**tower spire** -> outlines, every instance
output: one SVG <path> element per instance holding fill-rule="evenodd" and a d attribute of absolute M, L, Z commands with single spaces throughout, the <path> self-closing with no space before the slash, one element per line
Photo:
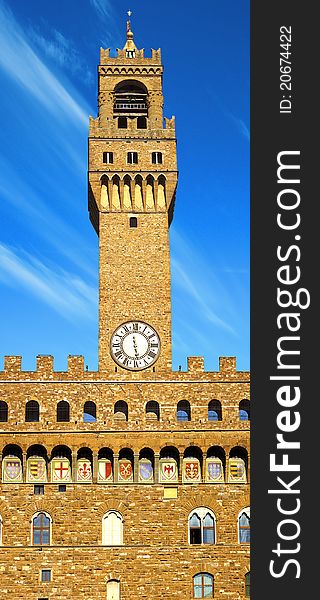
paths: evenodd
<path fill-rule="evenodd" d="M 126 43 L 124 47 L 124 48 L 127 52 L 129 57 L 133 57 L 133 54 L 137 49 L 134 42 L 134 35 L 131 29 L 131 21 L 132 11 L 129 9 L 127 13 L 129 17 L 127 21 L 127 31 L 126 38 L 127 36 Z"/>

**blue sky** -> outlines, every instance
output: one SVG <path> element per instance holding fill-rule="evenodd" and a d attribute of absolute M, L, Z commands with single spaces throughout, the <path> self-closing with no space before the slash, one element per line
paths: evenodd
<path fill-rule="evenodd" d="M 23 369 L 34 369 L 36 354 L 54 354 L 56 370 L 65 369 L 68 354 L 84 354 L 89 370 L 97 369 L 98 269 L 98 239 L 88 219 L 87 206 L 87 150 L 88 116 L 97 112 L 97 68 L 100 47 L 124 47 L 126 10 L 133 10 L 132 25 L 137 46 L 147 49 L 161 47 L 164 66 L 165 116 L 176 116 L 178 147 L 179 181 L 174 220 L 171 229 L 173 336 L 173 368 L 186 368 L 186 356 L 203 355 L 207 370 L 217 370 L 219 356 L 237 355 L 238 369 L 249 369 L 249 0 L 200 0 L 196 3 L 177 1 L 133 0 L 131 5 L 121 0 L 71 0 L 46 3 L 35 0 L 0 1 L 0 113 L 2 141 L 0 151 L 0 368 L 3 355 L 23 355 Z"/>

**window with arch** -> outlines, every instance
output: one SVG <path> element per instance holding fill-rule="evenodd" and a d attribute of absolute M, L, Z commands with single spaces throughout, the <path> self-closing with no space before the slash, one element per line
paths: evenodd
<path fill-rule="evenodd" d="M 250 597 L 250 572 L 247 572 L 245 576 L 245 597 L 251 598 Z"/>
<path fill-rule="evenodd" d="M 160 418 L 160 407 L 158 402 L 156 401 L 148 401 L 146 405 L 146 414 L 154 417 L 154 419 L 159 420 Z"/>
<path fill-rule="evenodd" d="M 208 573 L 197 573 L 193 578 L 193 598 L 214 598 L 214 579 L 212 575 Z"/>
<path fill-rule="evenodd" d="M 119 512 L 115 511 L 110 511 L 104 515 L 102 525 L 102 545 L 112 546 L 121 545 L 123 544 L 123 520 L 122 516 Z"/>
<path fill-rule="evenodd" d="M 120 581 L 118 580 L 109 580 L 107 583 L 107 600 L 120 600 Z"/>
<path fill-rule="evenodd" d="M 211 400 L 208 405 L 208 420 L 211 421 L 221 421 L 222 419 L 222 411 L 221 402 L 217 400 Z"/>
<path fill-rule="evenodd" d="M 114 414 L 116 415 L 123 420 L 129 421 L 128 420 L 128 403 L 122 400 L 120 400 L 115 403 L 114 408 Z"/>
<path fill-rule="evenodd" d="M 57 403 L 57 422 L 69 422 L 70 420 L 70 413 L 69 402 L 63 400 Z"/>
<path fill-rule="evenodd" d="M 95 403 L 91 401 L 87 401 L 84 405 L 84 411 L 83 418 L 84 422 L 96 422 L 96 405 Z"/>
<path fill-rule="evenodd" d="M 51 527 L 51 519 L 48 514 L 43 512 L 39 512 L 33 517 L 32 522 L 32 545 L 50 545 Z"/>
<path fill-rule="evenodd" d="M 240 402 L 239 407 L 239 417 L 240 421 L 250 421 L 250 401 L 246 399 L 244 399 Z"/>
<path fill-rule="evenodd" d="M 176 415 L 177 417 L 177 421 L 181 422 L 184 421 L 190 421 L 191 419 L 191 413 L 190 404 L 187 400 L 182 400 L 178 402 L 177 407 L 177 411 Z"/>
<path fill-rule="evenodd" d="M 8 420 L 8 405 L 5 401 L 1 400 L 0 403 L 0 422 L 7 422 Z"/>
<path fill-rule="evenodd" d="M 215 516 L 212 511 L 205 507 L 200 507 L 193 510 L 189 517 L 189 544 L 214 544 L 216 539 L 215 530 Z"/>
<path fill-rule="evenodd" d="M 27 402 L 26 406 L 25 419 L 26 422 L 39 422 L 39 404 L 36 400 L 32 400 Z"/>
<path fill-rule="evenodd" d="M 250 509 L 249 507 L 244 509 L 240 512 L 238 519 L 238 531 L 239 543 L 250 543 Z"/>

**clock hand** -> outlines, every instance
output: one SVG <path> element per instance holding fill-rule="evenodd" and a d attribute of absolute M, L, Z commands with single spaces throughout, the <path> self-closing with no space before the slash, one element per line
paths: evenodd
<path fill-rule="evenodd" d="M 133 335 L 133 343 L 135 355 L 135 358 L 138 358 L 139 356 L 137 348 L 137 345 L 135 335 Z"/>

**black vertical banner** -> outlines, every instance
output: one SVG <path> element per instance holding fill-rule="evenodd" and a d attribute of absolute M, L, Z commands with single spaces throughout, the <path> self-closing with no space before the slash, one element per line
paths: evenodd
<path fill-rule="evenodd" d="M 252 278 L 251 310 L 252 432 L 251 452 L 252 460 L 252 492 L 251 599 L 256 600 L 300 600 L 308 595 L 318 597 L 316 552 L 319 527 L 319 486 L 320 466 L 319 437 L 319 408 L 320 398 L 318 381 L 320 350 L 320 307 L 318 290 L 320 277 L 319 162 L 319 42 L 318 7 L 316 2 L 289 0 L 251 0 L 251 257 Z"/>

